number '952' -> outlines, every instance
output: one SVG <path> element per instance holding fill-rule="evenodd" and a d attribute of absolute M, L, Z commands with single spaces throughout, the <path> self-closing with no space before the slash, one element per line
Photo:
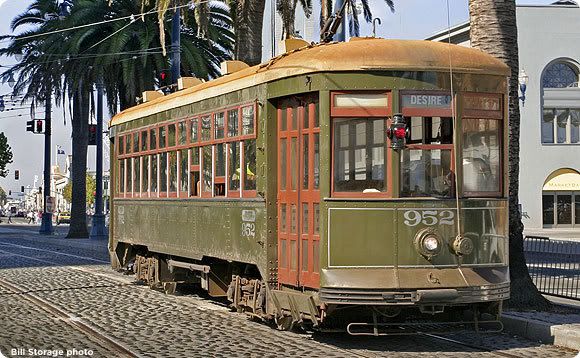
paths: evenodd
<path fill-rule="evenodd" d="M 404 224 L 408 226 L 416 226 L 420 224 L 429 226 L 442 225 L 453 225 L 454 221 L 455 213 L 451 210 L 409 210 L 404 212 Z"/>

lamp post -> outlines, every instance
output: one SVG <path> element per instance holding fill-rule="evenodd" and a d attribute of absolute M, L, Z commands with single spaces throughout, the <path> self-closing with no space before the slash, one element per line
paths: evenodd
<path fill-rule="evenodd" d="M 96 114 L 97 124 L 96 147 L 96 181 L 95 204 L 95 211 L 92 220 L 92 226 L 89 238 L 96 240 L 104 240 L 108 239 L 108 234 L 105 225 L 105 216 L 103 212 L 103 182 L 102 178 L 103 166 L 103 145 L 102 141 L 103 125 L 103 86 L 102 77 L 99 77 L 96 84 L 97 92 L 97 103 Z"/>
<path fill-rule="evenodd" d="M 522 107 L 526 106 L 525 105 L 526 96 L 525 95 L 529 78 L 524 69 L 521 70 L 521 71 L 518 79 L 520 88 L 521 95 L 519 98 L 522 102 Z"/>

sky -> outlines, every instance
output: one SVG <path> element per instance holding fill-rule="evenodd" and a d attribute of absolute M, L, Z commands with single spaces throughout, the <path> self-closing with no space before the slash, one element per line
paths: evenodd
<path fill-rule="evenodd" d="M 449 1 L 449 21 L 452 26 L 468 20 L 468 0 L 395 0 L 395 13 L 391 13 L 385 5 L 384 0 L 370 0 L 373 16 L 381 19 L 381 25 L 377 26 L 377 36 L 385 38 L 410 39 L 421 39 L 446 28 L 448 23 L 447 10 L 447 1 Z M 13 163 L 8 166 L 10 173 L 6 178 L 0 178 L 0 185 L 7 192 L 11 190 L 14 198 L 20 190 L 21 186 L 35 186 L 34 177 L 39 177 L 36 186 L 42 185 L 44 136 L 25 131 L 26 121 L 30 119 L 29 110 L 0 111 L 0 132 L 5 132 L 14 155 Z M 71 133 L 70 116 L 66 107 L 66 121 L 61 107 L 55 107 L 53 111 L 52 164 L 55 157 L 55 145 L 61 145 L 67 155 L 71 153 Z M 9 26 L 12 18 L 25 10 L 32 0 L 0 0 L 0 12 L 4 20 L 0 21 L 0 35 L 11 34 Z M 95 150 L 93 145 L 88 152 L 88 170 L 95 170 Z M 556 0 L 524 0 L 515 2 L 519 4 L 549 4 Z M 361 36 L 371 36 L 372 26 L 361 21 Z M 14 59 L 0 57 L 0 67 L 14 64 Z M 0 95 L 10 94 L 10 88 L 5 84 L 0 84 Z M 315 0 L 313 16 L 319 17 L 319 2 Z M 20 180 L 14 180 L 14 170 L 20 170 Z M 108 153 L 106 149 L 104 156 L 106 171 L 108 168 Z M 64 167 L 65 156 L 59 155 L 59 164 Z M 270 52 L 267 38 L 265 39 L 264 52 Z M 270 13 L 269 8 L 271 0 L 267 0 L 265 15 Z M 108 122 L 108 115 L 105 109 L 105 118 Z M 37 118 L 45 116 L 41 114 Z M 106 148 L 107 142 L 103 142 Z"/>

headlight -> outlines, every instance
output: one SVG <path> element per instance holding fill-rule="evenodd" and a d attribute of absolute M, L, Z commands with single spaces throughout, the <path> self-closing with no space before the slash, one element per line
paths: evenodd
<path fill-rule="evenodd" d="M 415 236 L 414 243 L 415 248 L 421 255 L 425 257 L 429 260 L 433 257 L 439 254 L 441 250 L 442 242 L 440 237 L 436 230 L 432 228 L 425 228 L 417 232 Z"/>
<path fill-rule="evenodd" d="M 436 237 L 432 236 L 427 236 L 423 241 L 423 247 L 424 247 L 426 251 L 433 252 L 437 251 L 439 248 L 439 243 Z"/>

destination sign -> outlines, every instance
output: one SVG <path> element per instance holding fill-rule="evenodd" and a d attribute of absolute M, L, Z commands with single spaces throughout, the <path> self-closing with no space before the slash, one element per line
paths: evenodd
<path fill-rule="evenodd" d="M 451 95 L 445 94 L 436 94 L 416 93 L 411 94 L 402 94 L 402 107 L 421 108 L 432 108 L 449 109 L 451 105 Z"/>
<path fill-rule="evenodd" d="M 501 99 L 499 95 L 483 95 L 469 94 L 465 94 L 463 102 L 465 109 L 473 110 L 496 111 L 501 110 Z"/>

